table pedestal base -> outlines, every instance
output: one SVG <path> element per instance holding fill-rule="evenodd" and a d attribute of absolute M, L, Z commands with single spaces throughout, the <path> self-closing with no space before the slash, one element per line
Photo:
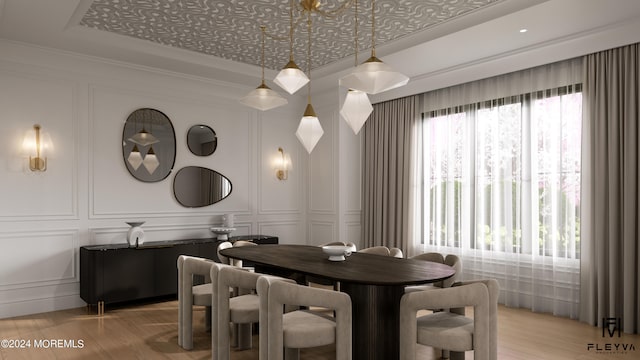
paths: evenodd
<path fill-rule="evenodd" d="M 353 353 L 353 359 L 372 360 L 397 360 L 399 356 L 399 309 L 401 297 L 404 293 L 404 285 L 392 286 L 369 285 L 340 282 L 341 290 L 351 296 L 353 315 L 352 321 Z"/>

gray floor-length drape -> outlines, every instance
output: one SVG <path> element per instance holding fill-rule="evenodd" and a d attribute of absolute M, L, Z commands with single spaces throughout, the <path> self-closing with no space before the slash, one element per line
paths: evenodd
<path fill-rule="evenodd" d="M 622 318 L 623 332 L 636 334 L 640 325 L 640 289 L 639 266 L 640 250 L 638 243 L 640 220 L 640 180 L 639 176 L 640 148 L 639 106 L 640 102 L 640 74 L 639 70 L 640 50 L 638 43 L 585 56 L 583 140 L 582 138 L 582 163 L 581 278 L 580 319 L 594 325 L 602 325 L 603 319 Z"/>
<path fill-rule="evenodd" d="M 419 96 L 411 96 L 380 103 L 374 105 L 374 110 L 363 128 L 363 190 L 362 229 L 363 247 L 368 247 L 382 245 L 390 247 L 398 247 L 404 250 L 408 248 L 409 214 L 410 161 L 412 130 L 419 115 Z"/>

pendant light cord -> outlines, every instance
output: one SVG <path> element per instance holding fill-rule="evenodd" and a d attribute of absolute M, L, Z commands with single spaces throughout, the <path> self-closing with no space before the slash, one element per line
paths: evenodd
<path fill-rule="evenodd" d="M 265 83 L 265 42 L 266 26 L 262 25 L 261 24 L 262 39 L 261 43 L 262 43 L 261 59 L 262 71 L 262 84 L 264 87 Z"/>
<path fill-rule="evenodd" d="M 374 57 L 376 56 L 375 51 L 375 0 L 372 0 L 371 4 L 372 4 L 371 14 L 372 14 L 371 18 L 372 24 L 372 33 L 371 37 L 372 45 L 372 57 Z"/>
<path fill-rule="evenodd" d="M 355 23 L 355 28 L 354 35 L 355 41 L 354 39 L 355 45 L 355 65 L 357 68 L 358 64 L 358 50 L 359 52 L 358 45 L 358 0 L 355 0 L 355 17 L 354 15 Z"/>
<path fill-rule="evenodd" d="M 289 35 L 290 55 L 290 61 L 293 61 L 294 57 L 293 56 L 293 41 L 294 33 L 293 35 L 294 30 L 293 19 L 293 14 L 294 0 L 290 0 L 289 14 L 290 22 Z"/>
<path fill-rule="evenodd" d="M 311 42 L 312 38 L 311 33 L 312 28 L 311 11 L 308 11 L 308 18 L 307 22 L 308 32 L 308 46 L 307 57 L 308 55 L 307 64 L 308 76 L 309 80 L 308 85 L 308 103 L 311 104 Z"/>

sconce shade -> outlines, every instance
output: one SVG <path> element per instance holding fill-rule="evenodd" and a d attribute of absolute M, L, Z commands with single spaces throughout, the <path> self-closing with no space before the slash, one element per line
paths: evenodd
<path fill-rule="evenodd" d="M 47 167 L 47 159 L 46 155 L 52 150 L 53 146 L 49 134 L 41 131 L 41 126 L 36 124 L 26 134 L 23 140 L 22 146 L 23 150 L 29 157 L 29 169 L 32 171 L 46 171 Z"/>
<path fill-rule="evenodd" d="M 348 92 L 340 112 L 342 116 L 352 129 L 355 134 L 357 135 L 373 110 L 373 108 L 366 93 L 358 90 L 350 89 Z"/>
<path fill-rule="evenodd" d="M 286 99 L 263 83 L 262 84 L 242 98 L 239 101 L 243 104 L 259 110 L 264 111 L 268 110 L 284 105 L 288 103 L 287 99 Z"/>
<path fill-rule="evenodd" d="M 136 144 L 134 146 L 129 155 L 127 159 L 127 160 L 131 166 L 134 170 L 137 170 L 142 163 L 143 161 L 141 154 Z"/>
<path fill-rule="evenodd" d="M 296 92 L 310 81 L 306 74 L 299 68 L 293 60 L 290 60 L 285 66 L 278 74 L 274 80 L 275 83 L 290 94 L 294 94 Z"/>
<path fill-rule="evenodd" d="M 160 141 L 154 136 L 150 133 L 149 133 L 143 128 L 142 130 L 131 137 L 127 140 L 144 147 L 158 142 Z"/>
<path fill-rule="evenodd" d="M 352 73 L 342 77 L 339 81 L 340 86 L 361 91 L 370 94 L 375 94 L 406 85 L 410 81 L 408 77 L 394 70 L 375 56 L 371 56 L 367 61 L 357 66 Z"/>
<path fill-rule="evenodd" d="M 147 153 L 144 158 L 142 162 L 144 166 L 150 174 L 153 174 L 159 165 L 159 162 L 157 157 L 152 147 L 151 146 L 149 150 Z"/>
<path fill-rule="evenodd" d="M 320 123 L 311 104 L 308 104 L 304 114 L 301 120 L 298 128 L 296 132 L 296 136 L 303 145 L 309 154 L 310 154 L 324 133 Z"/>
<path fill-rule="evenodd" d="M 278 180 L 288 180 L 288 173 L 290 166 L 291 161 L 289 155 L 284 153 L 284 151 L 280 146 L 278 149 L 279 155 L 276 161 L 276 176 Z"/>

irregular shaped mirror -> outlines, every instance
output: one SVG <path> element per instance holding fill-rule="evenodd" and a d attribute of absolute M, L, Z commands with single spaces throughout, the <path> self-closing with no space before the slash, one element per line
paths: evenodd
<path fill-rule="evenodd" d="M 149 108 L 140 108 L 130 114 L 125 123 L 122 136 L 123 158 L 125 165 L 132 176 L 143 182 L 157 182 L 166 178 L 172 170 L 175 162 L 176 148 L 175 132 L 172 124 L 168 117 L 160 111 Z"/>
<path fill-rule="evenodd" d="M 190 128 L 187 135 L 187 143 L 188 147 L 193 154 L 199 156 L 207 156 L 212 154 L 215 152 L 217 145 L 217 139 L 216 134 L 211 127 L 204 125 L 195 125 Z"/>
<path fill-rule="evenodd" d="M 220 201 L 229 196 L 232 190 L 232 185 L 229 179 L 214 170 L 195 166 L 189 166 L 181 169 L 177 172 L 174 178 L 174 196 L 180 204 L 186 207 L 202 207 L 211 205 Z"/>

